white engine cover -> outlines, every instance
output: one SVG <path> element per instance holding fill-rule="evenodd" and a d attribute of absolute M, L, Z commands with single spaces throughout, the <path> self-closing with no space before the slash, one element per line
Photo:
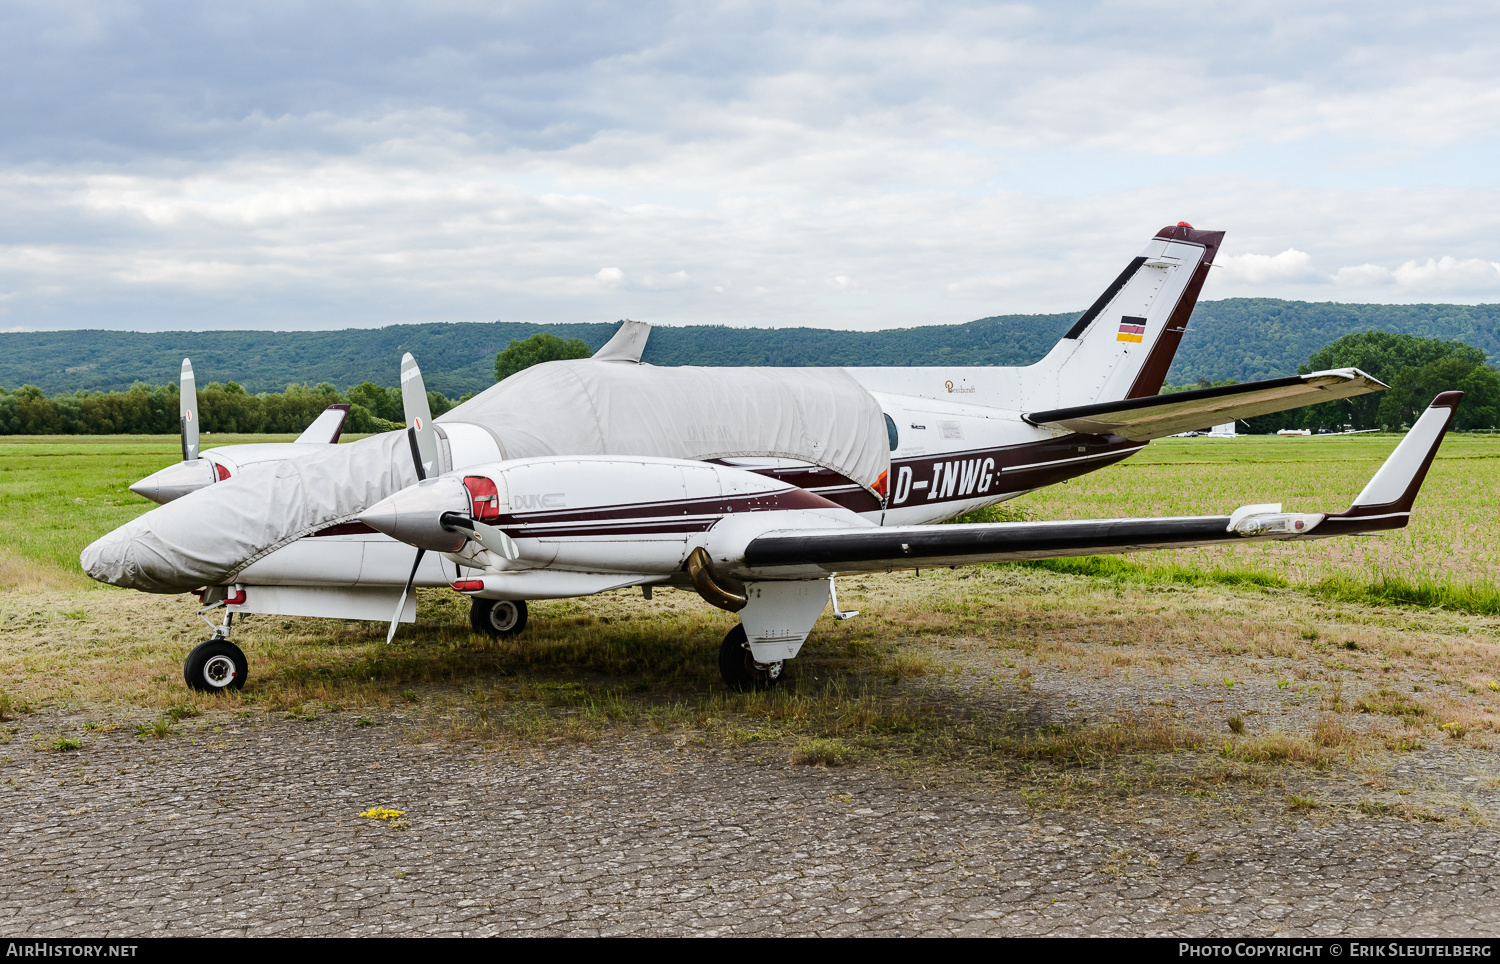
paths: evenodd
<path fill-rule="evenodd" d="M 669 574 L 680 570 L 691 550 L 706 543 L 710 531 L 727 515 L 738 525 L 748 525 L 739 547 L 757 532 L 779 527 L 762 513 L 784 517 L 788 510 L 814 511 L 822 527 L 831 524 L 825 513 L 858 519 L 852 513 L 795 486 L 729 466 L 666 459 L 582 457 L 574 459 L 529 459 L 495 463 L 452 473 L 456 478 L 487 478 L 496 488 L 496 508 L 475 517 L 506 532 L 515 542 L 521 558 L 508 562 L 476 549 L 451 556 L 462 565 L 479 565 L 496 572 L 541 568 L 597 573 Z"/>

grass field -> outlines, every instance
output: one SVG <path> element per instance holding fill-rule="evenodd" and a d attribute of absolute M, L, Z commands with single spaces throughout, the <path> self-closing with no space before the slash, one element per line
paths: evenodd
<path fill-rule="evenodd" d="M 1272 577 L 1265 582 L 1346 591 L 1393 584 L 1428 590 L 1427 599 L 1463 606 L 1464 598 L 1478 600 L 1482 611 L 1500 613 L 1497 580 L 1500 569 L 1500 438 L 1490 435 L 1449 435 L 1434 462 L 1408 527 L 1376 536 L 1293 543 L 1263 543 L 1134 554 L 1131 564 L 1165 575 L 1168 570 Z M 1348 505 L 1401 438 L 1391 435 L 1285 437 L 1251 436 L 1236 439 L 1172 438 L 1152 442 L 1145 451 L 1117 466 L 1023 496 L 1001 509 L 1023 517 L 1041 519 L 1226 513 L 1241 505 L 1280 501 L 1288 511 L 1339 511 Z"/>
<path fill-rule="evenodd" d="M 1500 721 L 1500 619 L 1482 610 L 1379 605 L 1377 596 L 1328 592 L 1329 579 L 1366 587 L 1391 579 L 1494 589 L 1499 439 L 1458 436 L 1446 441 L 1408 530 L 1385 538 L 1166 553 L 1037 567 L 1007 566 L 867 576 L 840 580 L 840 601 L 864 614 L 850 622 L 819 621 L 787 686 L 771 694 L 731 694 L 719 683 L 714 653 L 734 619 L 687 593 L 661 592 L 649 603 L 633 592 L 534 604 L 527 633 L 503 644 L 475 637 L 467 627 L 465 600 L 441 589 L 421 591 L 419 621 L 386 647 L 381 625 L 276 617 L 249 618 L 236 636 L 253 661 L 248 687 L 224 698 L 190 694 L 181 683 L 181 659 L 206 634 L 188 597 L 157 597 L 96 586 L 77 572 L 77 553 L 87 542 L 150 507 L 124 486 L 175 459 L 175 440 L 154 438 L 13 438 L 0 445 L 0 721 L 0 744 L 26 739 L 37 750 L 88 740 L 88 727 L 135 727 L 143 740 L 170 738 L 219 713 L 277 714 L 295 721 L 345 713 L 370 726 L 400 724 L 419 738 L 467 739 L 498 747 L 600 739 L 621 728 L 644 729 L 678 740 L 809 763 L 962 767 L 1000 775 L 1047 805 L 1163 785 L 1193 794 L 1289 787 L 1287 773 L 1355 775 L 1338 786 L 1296 782 L 1296 800 L 1344 796 L 1382 812 L 1476 820 L 1500 819 L 1500 803 L 1432 790 L 1403 790 L 1395 768 L 1409 754 L 1457 753 L 1476 793 L 1500 783 L 1488 762 Z M 1397 439 L 1365 436 L 1336 438 L 1166 439 L 1124 465 L 1023 497 L 1010 507 L 1034 518 L 1221 513 L 1245 503 L 1282 499 L 1291 510 L 1344 507 Z"/>
<path fill-rule="evenodd" d="M 1170 438 L 1153 442 L 1145 451 L 1119 465 L 1023 496 L 1001 509 L 1034 520 L 1225 513 L 1241 505 L 1281 500 L 1289 512 L 1344 509 L 1399 440 L 1398 435 L 1321 436 L 1317 437 Z M 1129 558 L 1146 568 L 1262 573 L 1303 587 L 1334 579 L 1367 584 L 1392 579 L 1494 588 L 1500 571 L 1500 436 L 1454 434 L 1443 442 L 1408 528 L 1374 537 L 1285 544 L 1254 544 L 1138 554 Z M 0 443 L 0 585 L 19 583 L 21 576 L 55 585 L 88 584 L 77 568 L 78 553 L 88 543 L 152 506 L 126 489 L 131 482 L 175 460 L 178 441 L 157 436 L 57 437 L 15 437 Z M 291 440 L 272 436 L 218 436 L 204 444 Z"/>

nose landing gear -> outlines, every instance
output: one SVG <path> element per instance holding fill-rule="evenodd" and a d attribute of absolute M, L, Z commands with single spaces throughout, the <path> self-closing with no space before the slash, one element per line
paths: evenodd
<path fill-rule="evenodd" d="M 203 692 L 218 692 L 242 688 L 248 676 L 248 661 L 240 648 L 226 639 L 215 637 L 200 644 L 191 651 L 184 664 L 184 678 L 190 688 Z"/>
<path fill-rule="evenodd" d="M 184 662 L 184 679 L 189 688 L 203 692 L 216 693 L 243 687 L 248 677 L 248 661 L 242 650 L 228 639 L 232 626 L 233 612 L 225 610 L 223 622 L 216 625 L 203 614 L 209 610 L 224 605 L 222 600 L 199 611 L 199 616 L 214 630 L 211 638 L 195 647 Z M 243 602 L 243 590 L 236 587 L 235 603 Z"/>

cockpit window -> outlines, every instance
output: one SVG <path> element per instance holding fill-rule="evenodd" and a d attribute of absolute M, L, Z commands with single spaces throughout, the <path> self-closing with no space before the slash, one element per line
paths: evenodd
<path fill-rule="evenodd" d="M 896 424 L 887 413 L 884 417 L 887 429 L 890 450 L 895 452 L 899 443 L 899 434 Z"/>

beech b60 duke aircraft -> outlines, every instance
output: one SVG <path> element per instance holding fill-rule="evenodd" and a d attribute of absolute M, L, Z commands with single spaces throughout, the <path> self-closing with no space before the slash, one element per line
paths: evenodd
<path fill-rule="evenodd" d="M 1223 234 L 1181 224 L 1160 230 L 1041 361 L 1023 368 L 659 368 L 639 363 L 650 326 L 627 321 L 592 359 L 547 362 L 516 374 L 433 420 L 416 362 L 407 354 L 400 372 L 408 429 L 335 446 L 342 411 L 294 444 L 197 450 L 195 398 L 184 382 L 184 461 L 131 487 L 163 504 L 88 546 L 80 562 L 95 580 L 151 592 L 199 594 L 206 612 L 223 608 L 223 620 L 185 662 L 187 685 L 210 692 L 244 685 L 248 661 L 229 638 L 234 614 L 266 613 L 385 621 L 415 620 L 414 586 L 450 586 L 471 598 L 475 630 L 506 637 L 526 626 L 526 600 L 580 596 L 628 586 L 684 588 L 740 618 L 722 642 L 718 661 L 726 684 L 739 689 L 774 685 L 830 601 L 839 619 L 835 574 L 1257 541 L 1317 538 L 1402 527 L 1462 393 L 1441 393 L 1345 512 L 1283 512 L 1280 503 L 1243 506 L 1227 516 L 929 525 L 1121 461 L 1158 436 L 1386 388 L 1359 370 L 1347 369 L 1157 396 Z"/>

